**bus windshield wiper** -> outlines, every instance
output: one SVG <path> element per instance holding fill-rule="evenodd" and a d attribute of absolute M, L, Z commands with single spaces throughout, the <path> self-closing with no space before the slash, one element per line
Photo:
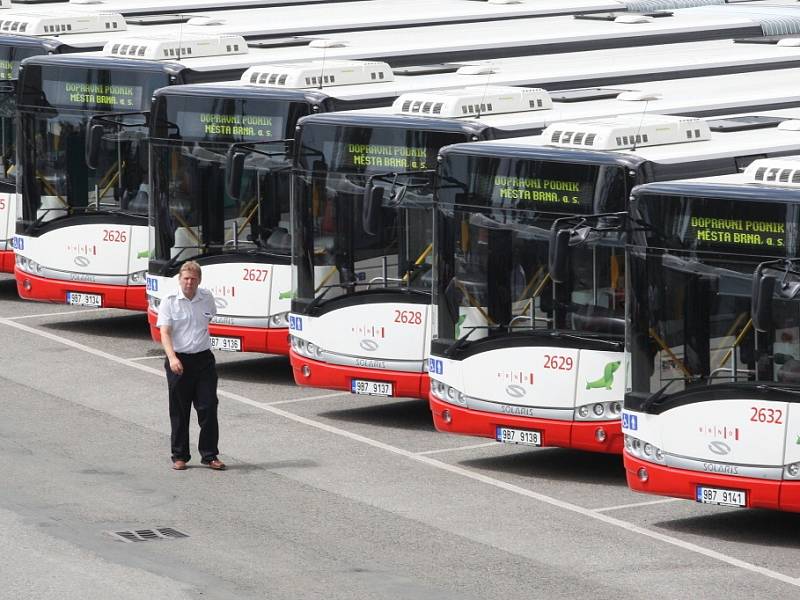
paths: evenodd
<path fill-rule="evenodd" d="M 800 395 L 800 389 L 794 388 L 784 387 L 780 387 L 776 385 L 768 384 L 764 384 L 758 383 L 755 387 L 760 390 L 794 394 L 795 395 Z"/>
<path fill-rule="evenodd" d="M 641 406 L 642 410 L 646 412 L 652 407 L 656 405 L 663 399 L 666 394 L 667 389 L 674 383 L 679 380 L 674 379 L 669 381 L 663 386 L 658 390 L 649 396 L 642 402 Z"/>
<path fill-rule="evenodd" d="M 470 342 L 469 337 L 473 332 L 479 329 L 488 329 L 490 326 L 473 326 L 469 328 L 469 331 L 450 344 L 445 351 L 445 354 L 458 351 Z"/>
<path fill-rule="evenodd" d="M 616 347 L 620 346 L 621 342 L 604 339 L 600 337 L 589 337 L 571 333 L 567 333 L 562 331 L 553 331 L 553 337 L 565 338 L 577 341 L 605 344 L 610 347 Z"/>

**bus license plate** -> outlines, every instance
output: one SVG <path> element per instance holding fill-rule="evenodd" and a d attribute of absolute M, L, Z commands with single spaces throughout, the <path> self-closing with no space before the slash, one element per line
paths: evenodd
<path fill-rule="evenodd" d="M 529 430 L 515 429 L 497 426 L 496 431 L 496 440 L 501 443 L 529 445 L 534 446 L 541 446 L 541 432 Z"/>
<path fill-rule="evenodd" d="M 241 339 L 234 337 L 211 336 L 211 346 L 212 350 L 236 352 L 241 352 Z"/>
<path fill-rule="evenodd" d="M 98 308 L 102 306 L 102 299 L 100 295 L 75 292 L 67 292 L 66 297 L 67 304 L 75 306 L 93 307 Z"/>
<path fill-rule="evenodd" d="M 355 379 L 351 380 L 351 392 L 355 394 L 365 395 L 388 396 L 393 396 L 393 384 L 388 382 L 383 382 Z"/>
<path fill-rule="evenodd" d="M 737 507 L 746 507 L 746 492 L 742 490 L 734 490 L 701 486 L 697 486 L 696 491 L 696 501 L 701 503 Z"/>

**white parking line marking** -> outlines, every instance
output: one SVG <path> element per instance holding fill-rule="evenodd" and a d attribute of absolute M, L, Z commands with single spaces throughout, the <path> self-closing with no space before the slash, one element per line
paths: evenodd
<path fill-rule="evenodd" d="M 114 308 L 95 308 L 97 309 L 71 310 L 66 310 L 58 312 L 25 315 L 12 317 L 4 317 L 4 319 L 12 321 L 24 319 L 58 316 L 72 314 L 72 315 L 85 313 L 90 310 L 93 312 L 119 310 Z"/>
<path fill-rule="evenodd" d="M 440 449 L 425 451 L 414 453 L 419 456 L 426 455 L 424 456 L 435 454 L 459 451 L 486 447 L 493 446 L 499 446 L 497 441 L 471 445 L 456 447 Z"/>
<path fill-rule="evenodd" d="M 219 395 L 307 426 L 394 454 L 461 477 L 475 481 L 567 511 L 645 537 L 727 564 L 734 567 L 800 588 L 800 579 L 750 563 L 740 559 L 655 531 L 564 501 L 500 480 L 425 456 L 324 423 L 294 414 L 273 406 L 266 405 L 235 393 L 220 390 Z M 143 365 L 73 341 L 54 334 L 5 319 L 0 318 L 0 324 L 21 330 L 111 361 L 123 365 L 165 378 L 165 371 Z"/>
<path fill-rule="evenodd" d="M 131 358 L 126 359 L 126 360 L 133 361 L 138 361 L 156 359 L 164 359 L 166 355 L 161 355 L 157 356 L 146 356 Z"/>
<path fill-rule="evenodd" d="M 606 512 L 624 509 L 653 505 L 676 502 L 688 502 L 688 500 L 677 498 L 664 498 L 664 499 L 619 505 L 594 509 L 595 512 Z"/>
<path fill-rule="evenodd" d="M 295 403 L 307 401 L 311 401 L 331 398 L 345 396 L 351 396 L 352 394 L 348 392 L 336 392 L 322 395 L 303 397 L 293 399 L 262 403 L 265 405 L 271 406 Z"/>

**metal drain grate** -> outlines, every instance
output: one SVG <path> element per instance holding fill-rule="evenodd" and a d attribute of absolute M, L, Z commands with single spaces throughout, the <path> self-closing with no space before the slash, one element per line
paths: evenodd
<path fill-rule="evenodd" d="M 108 531 L 107 533 L 119 541 L 130 542 L 142 542 L 156 540 L 185 538 L 189 537 L 189 535 L 171 527 L 164 527 L 160 528 L 116 531 Z"/>

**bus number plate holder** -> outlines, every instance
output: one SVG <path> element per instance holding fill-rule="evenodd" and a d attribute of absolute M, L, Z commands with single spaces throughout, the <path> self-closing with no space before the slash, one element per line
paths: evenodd
<path fill-rule="evenodd" d="M 102 297 L 97 294 L 88 294 L 80 292 L 66 292 L 66 303 L 70 305 L 88 307 L 98 308 L 102 307 Z"/>
<path fill-rule="evenodd" d="M 388 382 L 384 382 L 356 379 L 351 379 L 351 393 L 362 395 L 385 396 L 393 396 L 393 384 Z"/>
<path fill-rule="evenodd" d="M 518 429 L 496 426 L 496 441 L 508 444 L 517 444 L 535 446 L 542 446 L 541 431 Z"/>
<path fill-rule="evenodd" d="M 736 507 L 746 507 L 746 492 L 743 490 L 736 490 L 703 486 L 697 486 L 696 491 L 696 501 L 700 503 Z"/>
<path fill-rule="evenodd" d="M 211 348 L 214 350 L 234 352 L 242 352 L 241 338 L 220 336 L 211 336 Z"/>

